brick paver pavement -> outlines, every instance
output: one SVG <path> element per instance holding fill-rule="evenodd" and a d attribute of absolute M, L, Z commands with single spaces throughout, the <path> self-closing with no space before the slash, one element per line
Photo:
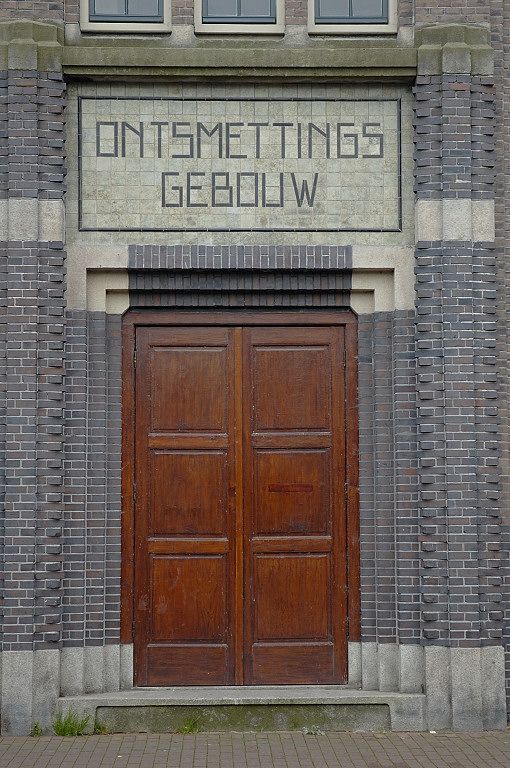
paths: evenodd
<path fill-rule="evenodd" d="M 308 735 L 298 732 L 258 733 L 132 735 L 85 736 L 76 738 L 44 737 L 0 737 L 0 768 L 502 768 L 510 768 L 510 732 L 464 734 L 437 733 L 331 733 L 323 735 Z"/>

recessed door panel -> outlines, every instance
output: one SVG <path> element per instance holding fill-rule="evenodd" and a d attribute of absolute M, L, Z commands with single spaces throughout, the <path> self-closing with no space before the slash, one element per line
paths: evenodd
<path fill-rule="evenodd" d="M 187 432 L 191 431 L 218 432 L 226 433 L 227 429 L 227 400 L 228 388 L 226 362 L 227 348 L 203 345 L 199 347 L 184 346 L 180 347 L 153 347 L 150 370 L 151 382 L 152 430 L 160 431 Z"/>
<path fill-rule="evenodd" d="M 254 452 L 254 534 L 292 534 L 296 535 L 317 534 L 328 534 L 330 526 L 330 479 L 329 474 L 330 454 L 328 449 L 302 450 L 258 450 Z"/>
<path fill-rule="evenodd" d="M 225 589 L 227 565 L 225 555 L 154 555 L 151 560 L 152 604 L 152 626 L 151 639 L 156 642 L 192 642 L 225 643 L 228 639 L 227 593 Z"/>
<path fill-rule="evenodd" d="M 330 603 L 328 599 L 330 583 L 329 554 L 288 554 L 276 553 L 255 555 L 253 563 L 253 590 L 255 597 L 253 642 L 268 641 L 324 640 L 330 640 Z"/>
<path fill-rule="evenodd" d="M 178 536 L 211 535 L 227 535 L 228 483 L 228 451 L 196 451 L 156 451 L 152 454 L 151 477 L 151 518 L 150 531 L 152 535 L 163 535 L 170 534 Z"/>
<path fill-rule="evenodd" d="M 263 343 L 253 346 L 251 353 L 253 427 L 254 431 L 282 431 L 308 429 L 320 430 L 330 428 L 330 361 L 327 348 L 320 346 L 298 346 L 289 339 L 289 345 L 276 344 L 270 347 Z M 267 339 L 274 335 L 269 333 Z"/>

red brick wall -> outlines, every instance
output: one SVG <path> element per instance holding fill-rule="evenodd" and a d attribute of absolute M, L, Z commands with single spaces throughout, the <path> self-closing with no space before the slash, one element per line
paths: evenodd
<path fill-rule="evenodd" d="M 490 24 L 490 8 L 489 3 L 482 0 L 416 0 L 415 5 L 415 14 L 416 24 L 445 23 L 465 23 Z"/>
<path fill-rule="evenodd" d="M 64 15 L 64 0 L 0 0 L 0 20 L 16 18 L 23 19 L 35 19 L 40 21 L 49 20 L 62 20 Z"/>
<path fill-rule="evenodd" d="M 505 0 L 500 0 L 491 2 L 486 0 L 414 0 L 414 17 L 417 24 L 455 22 L 483 23 L 488 25 L 502 17 Z M 59 20 L 64 18 L 68 22 L 77 22 L 79 18 L 79 0 L 0 0 L 0 20 L 12 18 L 31 18 L 39 20 Z M 307 0 L 286 0 L 286 24 L 307 24 Z M 172 15 L 174 24 L 193 24 L 193 0 L 172 0 Z M 413 0 L 399 0 L 399 14 L 402 24 L 411 24 L 413 20 Z"/>

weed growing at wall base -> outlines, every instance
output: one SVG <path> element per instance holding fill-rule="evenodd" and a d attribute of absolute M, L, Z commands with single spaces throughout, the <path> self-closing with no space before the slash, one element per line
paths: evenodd
<path fill-rule="evenodd" d="M 55 734 L 59 736 L 78 736 L 83 735 L 90 719 L 89 714 L 80 719 L 73 710 L 69 710 L 64 714 L 60 714 L 53 722 L 53 729 Z"/>

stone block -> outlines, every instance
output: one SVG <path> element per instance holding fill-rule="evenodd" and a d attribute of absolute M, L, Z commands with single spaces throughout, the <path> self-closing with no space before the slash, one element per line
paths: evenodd
<path fill-rule="evenodd" d="M 133 644 L 120 644 L 120 690 L 129 690 L 133 688 Z"/>
<path fill-rule="evenodd" d="M 38 66 L 38 47 L 36 41 L 25 39 L 13 40 L 9 43 L 8 53 L 8 68 L 14 70 L 37 70 Z"/>
<path fill-rule="evenodd" d="M 120 688 L 120 646 L 117 644 L 104 645 L 104 652 L 103 656 L 104 660 L 103 691 L 118 691 Z"/>
<path fill-rule="evenodd" d="M 379 690 L 379 673 L 378 662 L 377 643 L 373 642 L 364 642 L 361 644 L 362 654 L 362 686 L 363 690 Z"/>
<path fill-rule="evenodd" d="M 504 730 L 507 726 L 507 720 L 505 690 L 505 669 L 504 648 L 500 646 L 489 646 L 481 649 L 481 666 L 483 730 Z"/>
<path fill-rule="evenodd" d="M 84 648 L 83 676 L 85 693 L 96 693 L 104 691 L 104 646 L 89 646 Z"/>
<path fill-rule="evenodd" d="M 480 648 L 451 648 L 451 658 L 452 724 L 454 730 L 471 731 L 480 731 L 483 727 L 482 698 L 482 685 L 480 655 Z"/>
<path fill-rule="evenodd" d="M 60 690 L 60 649 L 42 649 L 34 652 L 33 681 L 33 694 L 32 717 L 33 723 L 38 723 L 44 731 L 51 734 L 53 721 L 55 716 Z"/>
<path fill-rule="evenodd" d="M 3 735 L 25 735 L 29 734 L 34 724 L 32 707 L 33 691 L 33 673 L 34 655 L 32 651 L 2 651 L 2 658 L 1 731 Z"/>
<path fill-rule="evenodd" d="M 424 685 L 424 650 L 422 646 L 418 645 L 399 645 L 400 659 L 400 671 L 399 690 L 403 693 L 423 693 Z"/>
<path fill-rule="evenodd" d="M 66 647 L 61 650 L 61 655 L 60 662 L 61 666 L 60 673 L 60 692 L 62 696 L 69 696 L 82 694 L 84 690 L 83 679 L 83 647 Z"/>
<path fill-rule="evenodd" d="M 379 687 L 379 691 L 398 691 L 399 685 L 399 645 L 392 643 L 379 643 L 378 648 Z"/>
<path fill-rule="evenodd" d="M 443 73 L 454 74 L 471 73 L 471 50 L 467 44 L 459 42 L 449 42 L 444 45 L 442 52 L 442 69 Z"/>
<path fill-rule="evenodd" d="M 361 643 L 357 642 L 348 642 L 348 681 L 350 685 L 357 685 L 361 684 L 362 674 L 362 662 Z"/>
<path fill-rule="evenodd" d="M 440 46 L 436 45 L 430 45 L 424 44 L 419 47 L 417 52 L 418 62 L 417 70 L 419 75 L 434 75 L 440 73 L 442 70 L 442 50 Z"/>
<path fill-rule="evenodd" d="M 448 729 L 452 727 L 451 706 L 451 681 L 450 658 L 450 649 L 445 647 L 432 645 L 425 647 L 425 691 L 427 698 L 427 727 L 431 730 L 439 730 Z"/>

